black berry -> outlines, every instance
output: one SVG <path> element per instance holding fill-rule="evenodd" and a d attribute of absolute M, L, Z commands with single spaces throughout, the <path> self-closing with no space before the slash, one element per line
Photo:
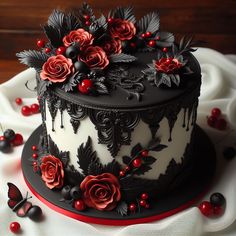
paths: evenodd
<path fill-rule="evenodd" d="M 32 220 L 36 221 L 40 219 L 42 214 L 42 212 L 41 208 L 38 206 L 35 205 L 31 207 L 27 213 L 27 216 Z"/>
<path fill-rule="evenodd" d="M 75 186 L 71 189 L 70 194 L 70 196 L 75 200 L 79 199 L 81 196 L 81 191 L 79 186 Z"/>
<path fill-rule="evenodd" d="M 226 159 L 231 159 L 235 157 L 236 155 L 236 149 L 233 147 L 228 147 L 224 149 L 223 154 Z"/>
<path fill-rule="evenodd" d="M 220 193 L 213 193 L 210 197 L 210 203 L 214 206 L 221 206 L 225 205 L 225 203 L 226 201 L 224 196 Z"/>
<path fill-rule="evenodd" d="M 71 58 L 73 60 L 77 59 L 79 52 L 79 47 L 77 45 L 73 45 L 69 47 L 66 49 L 66 57 Z"/>
<path fill-rule="evenodd" d="M 11 145 L 9 141 L 7 140 L 1 140 L 0 143 L 0 151 L 4 152 L 5 153 L 9 152 L 11 149 Z"/>
<path fill-rule="evenodd" d="M 90 70 L 89 69 L 85 63 L 81 61 L 76 61 L 74 64 L 74 66 L 75 70 L 80 72 L 81 73 L 86 73 Z"/>
<path fill-rule="evenodd" d="M 64 199 L 66 200 L 70 200 L 72 198 L 70 194 L 71 188 L 68 184 L 67 186 L 63 187 L 63 190 L 62 188 L 61 193 Z"/>
<path fill-rule="evenodd" d="M 15 133 L 12 129 L 8 129 L 4 132 L 4 136 L 7 140 L 12 141 L 15 139 Z"/>

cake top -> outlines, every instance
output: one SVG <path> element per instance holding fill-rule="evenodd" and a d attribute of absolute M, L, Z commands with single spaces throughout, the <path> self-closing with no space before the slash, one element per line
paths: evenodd
<path fill-rule="evenodd" d="M 105 107 L 122 107 L 134 105 L 140 107 L 164 102 L 170 100 L 186 91 L 199 85 L 200 77 L 200 69 L 196 59 L 189 53 L 194 51 L 192 39 L 182 38 L 179 44 L 175 43 L 174 34 L 160 31 L 160 22 L 158 12 L 151 12 L 137 21 L 131 7 L 118 7 L 110 11 L 107 16 L 102 15 L 96 18 L 91 7 L 85 3 L 77 10 L 66 13 L 59 10 L 54 10 L 43 27 L 48 42 L 38 39 L 37 44 L 40 51 L 32 50 L 16 53 L 21 62 L 37 70 L 37 91 L 40 96 L 49 91 L 54 91 L 75 102 L 89 104 L 98 103 Z"/>

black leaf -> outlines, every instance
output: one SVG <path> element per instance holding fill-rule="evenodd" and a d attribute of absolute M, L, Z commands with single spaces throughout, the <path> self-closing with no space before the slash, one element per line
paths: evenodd
<path fill-rule="evenodd" d="M 73 165 L 68 166 L 65 170 L 65 178 L 72 186 L 79 185 L 83 181 L 84 177 L 81 173 L 76 170 Z"/>
<path fill-rule="evenodd" d="M 110 11 L 108 17 L 123 19 L 131 22 L 135 24 L 136 20 L 134 15 L 133 12 L 133 8 L 131 7 L 118 7 Z"/>
<path fill-rule="evenodd" d="M 145 164 L 141 165 L 138 169 L 136 169 L 133 173 L 137 175 L 142 175 L 152 169 L 149 165 L 143 165 Z"/>
<path fill-rule="evenodd" d="M 84 15 L 88 15 L 90 17 L 90 21 L 91 23 L 95 21 L 96 18 L 92 9 L 89 4 L 88 5 L 85 1 L 82 5 L 82 6 L 79 10 L 79 16 L 82 23 L 84 20 Z"/>
<path fill-rule="evenodd" d="M 110 173 L 116 176 L 119 176 L 119 173 L 121 169 L 121 166 L 117 161 L 113 160 L 113 161 L 107 164 L 103 167 L 103 172 L 108 173 Z"/>
<path fill-rule="evenodd" d="M 157 159 L 151 156 L 144 156 L 146 157 L 142 157 L 143 162 L 144 160 L 145 165 L 152 165 L 156 160 Z"/>
<path fill-rule="evenodd" d="M 138 21 L 137 26 L 140 35 L 141 34 L 146 32 L 150 32 L 154 34 L 159 30 L 160 22 L 159 16 L 157 12 L 152 12 L 143 17 Z"/>
<path fill-rule="evenodd" d="M 161 39 L 156 41 L 156 45 L 160 47 L 171 47 L 173 45 L 175 38 L 173 34 L 168 32 L 158 32 L 155 37 L 161 37 L 159 38 Z"/>
<path fill-rule="evenodd" d="M 78 149 L 78 153 L 77 155 L 78 159 L 77 164 L 78 162 L 79 166 L 83 171 L 83 173 L 85 176 L 88 175 L 88 168 L 90 164 L 90 163 L 95 162 L 99 162 L 95 151 L 92 151 L 91 140 L 90 136 L 89 136 L 87 141 L 85 145 L 84 144 L 84 143 L 80 145 L 80 147 Z"/>
<path fill-rule="evenodd" d="M 69 152 L 67 151 L 62 152 L 62 150 L 59 154 L 59 156 L 58 156 L 62 162 L 65 168 L 65 165 L 66 167 L 69 161 Z"/>
<path fill-rule="evenodd" d="M 107 30 L 108 25 L 106 17 L 103 15 L 101 15 L 101 17 L 93 22 L 90 26 L 89 29 L 90 33 L 92 33 L 96 38 L 96 42 L 101 40 L 105 34 L 105 33 Z"/>
<path fill-rule="evenodd" d="M 116 212 L 123 216 L 127 215 L 128 213 L 128 207 L 127 203 L 122 201 L 122 202 L 119 203 L 116 208 L 115 207 Z"/>
<path fill-rule="evenodd" d="M 70 13 L 68 13 L 65 18 L 65 22 L 67 27 L 68 33 L 73 30 L 75 30 L 79 28 L 81 28 L 81 27 L 80 23 L 78 19 L 74 14 Z"/>
<path fill-rule="evenodd" d="M 88 167 L 88 175 L 99 175 L 103 173 L 104 172 L 103 169 L 102 164 L 99 162 L 94 161 L 96 162 L 91 162 Z"/>
<path fill-rule="evenodd" d="M 138 155 L 143 149 L 143 148 L 139 142 L 138 144 L 137 144 L 132 148 L 131 152 L 131 156 L 134 157 Z"/>
<path fill-rule="evenodd" d="M 124 164 L 129 165 L 132 159 L 128 156 L 123 156 L 122 159 Z"/>
<path fill-rule="evenodd" d="M 104 83 L 96 81 L 93 83 L 94 90 L 95 89 L 98 93 L 99 94 L 109 94 L 108 88 L 107 87 Z"/>
<path fill-rule="evenodd" d="M 47 147 L 46 149 L 47 145 L 47 138 L 42 135 L 40 135 L 39 141 L 37 147 L 38 154 L 40 157 L 44 155 L 46 152 L 47 154 Z"/>
<path fill-rule="evenodd" d="M 160 140 L 161 139 L 157 138 L 152 140 L 151 141 L 148 146 L 148 150 L 152 151 L 156 151 L 157 152 L 162 150 L 163 149 L 167 147 L 168 146 L 160 144 Z"/>
<path fill-rule="evenodd" d="M 132 62 L 137 60 L 138 59 L 134 56 L 122 53 L 118 54 L 113 54 L 109 56 L 109 59 L 110 63 L 127 63 Z"/>
<path fill-rule="evenodd" d="M 169 75 L 162 73 L 161 73 L 157 80 L 156 79 L 155 83 L 158 88 L 161 84 L 167 85 L 165 86 L 171 87 L 171 80 L 169 76 Z"/>
<path fill-rule="evenodd" d="M 77 85 L 81 80 L 83 78 L 83 74 L 82 74 L 78 72 L 77 72 L 69 78 L 70 79 L 66 81 L 68 82 L 62 86 L 64 87 L 62 87 L 65 91 L 66 92 L 72 91 L 75 86 L 77 86 Z"/>
<path fill-rule="evenodd" d="M 37 89 L 38 95 L 41 96 L 47 91 L 47 87 L 52 84 L 52 82 L 47 80 L 41 80 L 38 82 Z"/>
<path fill-rule="evenodd" d="M 49 16 L 48 21 L 48 25 L 59 30 L 63 30 L 64 24 L 64 22 L 65 14 L 61 11 L 57 9 L 54 9 L 51 15 Z"/>
<path fill-rule="evenodd" d="M 45 34 L 50 42 L 51 45 L 56 48 L 61 47 L 59 46 L 63 45 L 62 39 L 64 35 L 62 35 L 60 31 L 56 28 L 52 27 L 54 26 L 48 25 L 44 25 L 43 28 Z"/>
<path fill-rule="evenodd" d="M 179 86 L 180 82 L 180 76 L 177 74 L 170 74 L 171 81 L 178 86 Z"/>
<path fill-rule="evenodd" d="M 25 51 L 18 53 L 16 53 L 16 55 L 19 59 L 21 63 L 33 68 L 35 68 L 37 70 L 41 70 L 41 69 L 43 65 L 47 60 L 49 58 L 47 54 L 43 52 L 32 50 L 28 50 L 30 51 Z"/>

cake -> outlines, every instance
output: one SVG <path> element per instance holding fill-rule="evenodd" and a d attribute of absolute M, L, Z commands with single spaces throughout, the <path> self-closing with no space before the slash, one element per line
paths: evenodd
<path fill-rule="evenodd" d="M 21 62 L 36 69 L 37 92 L 42 116 L 42 124 L 35 132 L 26 144 L 22 157 L 22 167 L 26 181 L 33 192 L 51 207 L 62 213 L 87 222 L 110 224 L 125 224 L 150 221 L 159 218 L 154 216 L 176 209 L 198 196 L 205 188 L 212 173 L 214 151 L 206 135 L 196 124 L 198 101 L 201 83 L 201 70 L 198 62 L 193 55 L 193 41 L 184 37 L 177 44 L 172 33 L 160 31 L 160 20 L 157 12 L 150 13 L 136 21 L 131 7 L 118 7 L 110 11 L 108 15 L 96 18 L 90 6 L 84 2 L 81 8 L 72 12 L 53 11 L 43 29 L 48 41 L 38 40 L 37 44 L 42 50 L 23 51 L 17 54 Z M 31 155 L 29 147 L 37 142 L 37 155 L 29 159 L 24 157 Z M 202 153 L 209 157 L 203 159 Z M 200 166 L 204 160 L 205 167 Z M 200 181 L 205 177 L 204 184 Z M 211 167 L 206 166 L 209 161 Z"/>

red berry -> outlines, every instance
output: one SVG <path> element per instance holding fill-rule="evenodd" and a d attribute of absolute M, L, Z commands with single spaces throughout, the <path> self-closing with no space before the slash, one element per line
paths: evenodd
<path fill-rule="evenodd" d="M 45 46 L 45 41 L 41 39 L 37 40 L 37 46 L 40 48 L 44 48 Z"/>
<path fill-rule="evenodd" d="M 4 136 L 0 136 L 0 141 L 4 141 L 5 139 L 5 137 Z"/>
<path fill-rule="evenodd" d="M 108 18 L 108 23 L 111 24 L 115 21 L 114 20 L 113 18 Z"/>
<path fill-rule="evenodd" d="M 37 150 L 37 146 L 35 145 L 33 145 L 32 148 L 33 151 L 36 151 Z"/>
<path fill-rule="evenodd" d="M 38 165 L 36 161 L 35 160 L 32 164 L 34 172 L 36 172 L 38 169 Z"/>
<path fill-rule="evenodd" d="M 141 197 L 142 198 L 140 199 L 147 200 L 149 196 L 148 195 L 147 193 L 142 193 Z"/>
<path fill-rule="evenodd" d="M 213 214 L 217 216 L 220 216 L 223 212 L 223 210 L 221 206 L 214 206 L 213 209 Z"/>
<path fill-rule="evenodd" d="M 219 130 L 225 130 L 227 126 L 227 123 L 225 119 L 221 118 L 222 119 L 217 120 L 215 124 L 215 128 Z"/>
<path fill-rule="evenodd" d="M 142 162 L 140 158 L 136 158 L 132 163 L 132 164 L 135 168 L 139 168 L 141 166 Z"/>
<path fill-rule="evenodd" d="M 21 109 L 21 111 L 22 115 L 26 116 L 30 116 L 32 112 L 30 107 L 28 106 L 23 106 Z"/>
<path fill-rule="evenodd" d="M 140 200 L 140 202 L 139 202 L 141 206 L 144 206 L 142 207 L 146 206 L 146 201 L 144 200 Z"/>
<path fill-rule="evenodd" d="M 16 132 L 14 140 L 13 140 L 10 142 L 14 145 L 12 146 L 18 146 L 23 144 L 23 136 L 21 134 L 17 133 Z"/>
<path fill-rule="evenodd" d="M 129 165 L 128 167 L 127 165 L 125 168 L 125 171 L 129 171 L 130 169 Z"/>
<path fill-rule="evenodd" d="M 124 172 L 123 170 L 119 172 L 119 176 L 122 177 L 126 176 L 125 175 L 125 170 Z"/>
<path fill-rule="evenodd" d="M 37 159 L 38 155 L 37 153 L 33 153 L 32 156 L 33 159 Z"/>
<path fill-rule="evenodd" d="M 58 48 L 57 47 L 56 53 L 57 55 L 61 55 L 65 53 L 66 51 L 66 47 L 62 46 Z"/>
<path fill-rule="evenodd" d="M 136 210 L 136 204 L 132 203 L 129 205 L 129 209 L 132 213 L 133 212 Z"/>
<path fill-rule="evenodd" d="M 19 232 L 21 227 L 19 223 L 17 222 L 12 222 L 10 225 L 10 230 L 14 233 L 15 233 Z"/>
<path fill-rule="evenodd" d="M 221 110 L 218 108 L 213 108 L 211 112 L 211 115 L 217 118 L 221 115 Z"/>
<path fill-rule="evenodd" d="M 166 53 L 167 51 L 168 53 L 168 49 L 165 47 L 161 50 Z"/>
<path fill-rule="evenodd" d="M 84 15 L 84 19 L 87 21 L 90 20 L 90 16 L 88 15 Z"/>
<path fill-rule="evenodd" d="M 32 104 L 30 107 L 31 111 L 33 114 L 37 114 L 39 111 L 39 105 L 35 103 L 36 104 Z"/>
<path fill-rule="evenodd" d="M 146 209 L 150 208 L 150 206 L 147 202 L 145 206 Z"/>
<path fill-rule="evenodd" d="M 85 24 L 86 26 L 90 26 L 91 24 L 91 22 L 90 21 L 86 21 Z"/>
<path fill-rule="evenodd" d="M 141 35 L 142 38 L 146 38 L 146 34 L 144 33 L 142 34 Z"/>
<path fill-rule="evenodd" d="M 160 40 L 160 36 L 158 36 L 157 35 L 156 40 Z"/>
<path fill-rule="evenodd" d="M 15 101 L 17 105 L 21 105 L 22 103 L 22 99 L 18 97 L 18 98 L 15 99 Z"/>
<path fill-rule="evenodd" d="M 141 152 L 141 155 L 146 157 L 147 155 L 148 157 L 148 150 L 145 150 Z"/>
<path fill-rule="evenodd" d="M 45 48 L 45 53 L 50 53 L 51 51 L 51 49 L 49 48 Z"/>
<path fill-rule="evenodd" d="M 148 42 L 148 45 L 151 47 L 155 47 L 156 46 L 156 42 L 153 40 L 152 40 Z"/>
<path fill-rule="evenodd" d="M 207 122 L 210 127 L 215 127 L 215 122 L 216 124 L 217 118 L 214 116 L 210 116 L 208 117 L 207 118 Z"/>
<path fill-rule="evenodd" d="M 74 203 L 74 208 L 79 211 L 83 211 L 86 207 L 86 206 L 83 200 L 76 200 Z"/>
<path fill-rule="evenodd" d="M 208 217 L 212 215 L 213 213 L 213 207 L 211 203 L 207 201 L 203 201 L 198 207 L 201 212 L 203 215 Z"/>
<path fill-rule="evenodd" d="M 136 43 L 132 42 L 131 41 L 130 45 L 132 48 L 136 48 Z"/>
<path fill-rule="evenodd" d="M 88 94 L 90 90 L 91 89 L 93 84 L 91 80 L 89 79 L 84 79 L 78 86 L 79 91 L 84 94 Z"/>
<path fill-rule="evenodd" d="M 149 31 L 145 33 L 145 36 L 148 38 L 152 36 L 152 33 Z"/>

